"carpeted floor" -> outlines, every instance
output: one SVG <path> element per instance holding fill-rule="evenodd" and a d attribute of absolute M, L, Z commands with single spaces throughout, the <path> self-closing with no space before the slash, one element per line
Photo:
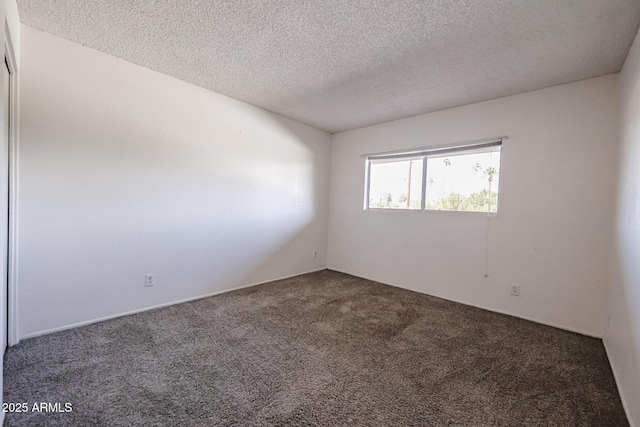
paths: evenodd
<path fill-rule="evenodd" d="M 601 341 L 565 331 L 326 270 L 276 282 L 28 340 L 7 351 L 5 362 L 5 402 L 28 402 L 47 402 L 72 403 L 72 413 L 7 413 L 6 425 L 128 426 L 133 425 L 174 426 L 352 425 L 375 426 L 628 426 Z"/>

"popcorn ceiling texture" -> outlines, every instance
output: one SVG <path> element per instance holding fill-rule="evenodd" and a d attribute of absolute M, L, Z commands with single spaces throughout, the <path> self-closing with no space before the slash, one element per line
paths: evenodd
<path fill-rule="evenodd" d="M 132 62 L 332 132 L 342 131 L 413 115 L 500 97 L 619 71 L 640 23 L 640 2 L 636 0 L 452 0 L 410 1 L 361 0 L 346 1 L 254 0 L 215 1 L 161 0 L 138 2 L 127 0 L 18 0 L 21 22 Z"/>

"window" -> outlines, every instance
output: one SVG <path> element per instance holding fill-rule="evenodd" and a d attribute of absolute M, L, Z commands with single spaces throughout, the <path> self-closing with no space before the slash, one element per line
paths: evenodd
<path fill-rule="evenodd" d="M 459 146 L 371 155 L 367 157 L 367 180 L 365 202 L 365 209 L 387 209 L 432 210 L 478 212 L 497 212 L 498 201 L 501 150 L 501 140 Z"/>
<path fill-rule="evenodd" d="M 370 168 L 370 191 L 369 208 L 408 209 L 422 209 L 422 191 L 423 159 L 418 157 L 389 160 L 379 160 L 371 161 Z"/>

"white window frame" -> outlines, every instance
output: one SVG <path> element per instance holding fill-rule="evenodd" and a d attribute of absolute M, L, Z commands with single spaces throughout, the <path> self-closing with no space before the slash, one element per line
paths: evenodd
<path fill-rule="evenodd" d="M 449 212 L 478 213 L 485 214 L 485 212 L 459 211 L 443 211 L 431 209 L 426 209 L 426 195 L 427 187 L 426 183 L 427 169 L 427 161 L 429 157 L 438 156 L 445 154 L 479 150 L 491 147 L 502 147 L 502 142 L 507 137 L 499 137 L 486 140 L 423 148 L 394 151 L 363 155 L 366 159 L 365 178 L 364 210 L 371 211 L 405 211 L 428 212 Z M 422 158 L 422 176 L 421 205 L 420 209 L 394 208 L 396 209 L 382 208 L 372 208 L 369 206 L 370 198 L 370 187 L 371 165 L 382 160 L 394 160 L 411 159 Z M 502 156 L 501 155 L 498 169 L 501 170 Z M 496 206 L 496 212 L 486 212 L 489 214 L 497 214 L 498 206 Z M 499 195 L 500 191 L 498 186 L 497 192 L 499 201 Z"/>

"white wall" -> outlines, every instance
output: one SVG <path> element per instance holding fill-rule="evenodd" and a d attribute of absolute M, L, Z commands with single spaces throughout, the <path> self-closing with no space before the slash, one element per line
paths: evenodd
<path fill-rule="evenodd" d="M 617 75 L 603 77 L 419 116 L 333 135 L 328 267 L 337 270 L 461 302 L 503 312 L 595 336 L 602 336 L 605 321 L 609 255 L 615 185 L 616 119 L 618 113 Z M 362 154 L 487 138 L 508 135 L 503 145 L 499 213 L 489 220 L 488 278 L 484 278 L 487 216 L 483 214 L 438 212 L 363 211 L 364 171 L 365 160 Z M 511 285 L 521 285 L 520 297 L 509 296 Z"/>
<path fill-rule="evenodd" d="M 22 49 L 20 172 L 19 328 L 21 337 L 144 308 L 326 267 L 330 144 L 330 134 L 37 30 L 22 26 Z M 155 273 L 156 287 L 144 288 L 144 274 Z"/>
<path fill-rule="evenodd" d="M 632 425 L 640 425 L 640 37 L 637 37 L 627 58 L 620 76 L 622 106 L 620 136 L 619 182 L 613 253 L 612 274 L 609 299 L 610 303 L 610 321 L 604 340 L 626 409 L 629 420 Z"/>

